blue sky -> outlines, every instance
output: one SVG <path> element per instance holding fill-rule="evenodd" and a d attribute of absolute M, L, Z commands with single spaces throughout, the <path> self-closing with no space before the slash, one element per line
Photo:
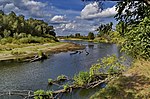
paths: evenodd
<path fill-rule="evenodd" d="M 87 36 L 88 32 L 93 32 L 100 24 L 105 23 L 114 22 L 115 25 L 117 23 L 113 17 L 116 13 L 115 8 L 116 2 L 109 1 L 105 2 L 103 2 L 103 9 L 100 7 L 98 2 L 83 2 L 80 0 L 0 0 L 0 9 L 4 11 L 5 13 L 9 13 L 12 11 L 16 12 L 18 14 L 16 15 L 22 14 L 27 18 L 33 17 L 34 18 L 41 19 L 45 21 L 51 25 L 53 25 L 56 31 L 57 35 L 67 35 L 71 34 L 80 33 Z"/>

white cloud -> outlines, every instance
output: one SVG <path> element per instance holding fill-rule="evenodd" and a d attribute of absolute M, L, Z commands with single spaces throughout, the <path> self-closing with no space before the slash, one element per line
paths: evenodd
<path fill-rule="evenodd" d="M 0 9 L 3 10 L 3 6 L 1 4 Z"/>
<path fill-rule="evenodd" d="M 32 1 L 28 0 L 23 0 L 23 2 L 26 6 L 35 7 L 43 7 L 47 5 L 44 3 L 31 0 Z"/>
<path fill-rule="evenodd" d="M 21 10 L 12 3 L 8 3 L 10 4 L 6 4 L 4 8 L 6 13 L 9 12 L 14 11 L 15 12 L 19 12 Z"/>
<path fill-rule="evenodd" d="M 65 16 L 58 15 L 54 16 L 51 20 L 51 22 L 58 23 L 62 23 L 66 22 L 66 17 Z"/>
<path fill-rule="evenodd" d="M 56 30 L 65 31 L 72 31 L 77 27 L 75 23 L 69 23 L 65 24 L 61 24 L 55 28 Z"/>
<path fill-rule="evenodd" d="M 46 3 L 39 2 L 34 0 L 0 0 L 0 5 L 4 7 L 4 8 L 5 13 L 10 13 L 8 12 L 13 11 L 17 13 L 18 11 L 19 9 L 20 11 L 21 12 L 17 14 L 22 14 L 29 17 L 38 17 L 36 18 L 44 17 L 48 15 L 47 13 L 43 13 L 43 10 L 46 5 Z"/>
<path fill-rule="evenodd" d="M 77 18 L 86 19 L 92 19 L 99 18 L 110 17 L 114 16 L 117 12 L 115 9 L 115 6 L 114 6 L 111 8 L 109 8 L 102 10 L 101 9 L 99 6 L 100 5 L 96 2 L 92 3 L 91 3 L 85 6 L 81 12 L 81 16 Z"/>
<path fill-rule="evenodd" d="M 25 6 L 26 6 L 29 11 L 30 11 L 31 15 L 38 17 L 44 17 L 43 12 L 40 10 L 47 5 L 44 3 L 31 0 L 22 0 L 22 1 L 24 5 Z"/>

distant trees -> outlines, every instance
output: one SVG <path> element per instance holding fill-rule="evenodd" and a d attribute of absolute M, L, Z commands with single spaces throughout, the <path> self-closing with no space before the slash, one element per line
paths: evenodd
<path fill-rule="evenodd" d="M 89 40 L 93 40 L 95 37 L 93 32 L 89 32 L 88 35 Z"/>
<path fill-rule="evenodd" d="M 32 34 L 30 35 L 33 36 L 44 37 L 49 35 L 50 36 L 54 36 L 55 38 L 56 34 L 54 31 L 54 30 L 53 26 L 50 26 L 42 20 L 39 20 L 31 18 L 26 20 L 25 19 L 23 15 L 21 15 L 17 16 L 14 12 L 9 13 L 8 15 L 4 14 L 4 12 L 2 11 L 0 11 L 0 36 L 3 37 L 9 37 L 7 36 L 11 37 L 16 36 L 17 33 L 18 35 L 22 33 L 28 34 Z"/>
<path fill-rule="evenodd" d="M 102 24 L 98 27 L 96 31 L 98 31 L 98 36 L 101 36 L 105 34 L 108 35 L 111 30 L 112 32 L 112 29 L 113 23 L 111 22 L 107 24 Z"/>
<path fill-rule="evenodd" d="M 76 33 L 75 36 L 77 38 L 79 38 L 81 36 L 80 33 Z"/>

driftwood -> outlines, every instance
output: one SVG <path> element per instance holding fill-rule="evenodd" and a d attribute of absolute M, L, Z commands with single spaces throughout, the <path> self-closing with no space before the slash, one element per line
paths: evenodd
<path fill-rule="evenodd" d="M 42 54 L 42 56 L 35 55 L 34 58 L 30 59 L 30 62 L 33 62 L 41 60 L 47 59 L 47 56 L 44 54 Z"/>
<path fill-rule="evenodd" d="M 72 55 L 77 54 L 79 51 L 75 51 L 75 52 L 69 54 Z"/>
<path fill-rule="evenodd" d="M 69 88 L 63 89 L 65 88 L 53 91 L 52 92 L 53 95 L 51 96 L 45 95 L 47 94 L 43 95 L 32 95 L 25 98 L 25 99 L 32 98 L 36 97 L 41 96 L 45 99 L 55 99 L 59 97 L 61 97 L 59 96 L 64 94 L 62 93 L 72 92 L 72 90 L 80 88 L 84 89 L 95 88 L 97 86 L 98 86 L 103 83 L 108 83 L 108 81 L 109 81 L 115 77 L 116 76 L 110 76 L 112 77 L 107 76 L 110 74 L 99 74 L 101 75 L 96 75 L 93 77 L 99 77 L 97 78 L 96 79 L 96 80 L 82 86 L 80 86 L 73 84 L 69 86 L 67 87 Z M 63 79 L 61 79 L 52 81 L 50 85 L 53 85 L 51 84 L 56 85 L 60 87 L 64 87 L 63 86 L 59 84 L 59 83 L 63 81 L 70 80 L 75 81 L 73 79 L 69 79 L 67 76 Z M 48 97 L 49 98 L 44 98 L 44 97 Z"/>
<path fill-rule="evenodd" d="M 25 99 L 32 98 L 36 97 L 41 96 L 45 99 L 55 99 L 61 94 L 69 92 L 72 92 L 72 90 L 79 88 L 87 89 L 96 87 L 97 86 L 103 83 L 108 82 L 109 79 L 107 78 L 103 80 L 101 80 L 95 81 L 88 84 L 84 86 L 77 86 L 73 84 L 74 85 L 70 85 L 67 89 L 60 89 L 52 92 L 53 96 L 54 97 L 51 97 L 47 95 L 31 95 L 27 97 L 23 98 Z M 49 98 L 44 98 L 44 97 L 48 97 Z M 60 84 L 60 86 L 61 86 L 61 85 Z"/>
<path fill-rule="evenodd" d="M 77 51 L 70 53 L 70 55 L 80 54 L 84 52 L 82 51 Z M 89 52 L 85 50 L 86 55 L 90 54 L 89 53 Z"/>

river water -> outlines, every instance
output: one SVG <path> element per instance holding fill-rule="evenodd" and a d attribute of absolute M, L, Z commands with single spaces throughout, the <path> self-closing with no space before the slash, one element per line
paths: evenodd
<path fill-rule="evenodd" d="M 57 89 L 55 88 L 57 87 L 53 86 L 52 87 L 48 86 L 48 79 L 51 78 L 55 79 L 57 76 L 63 74 L 68 76 L 71 77 L 81 71 L 88 71 L 92 64 L 96 63 L 99 58 L 102 58 L 108 55 L 110 55 L 114 54 L 119 57 L 123 55 L 123 54 L 119 52 L 119 48 L 114 44 L 99 43 L 97 44 L 91 42 L 79 41 L 63 41 L 66 42 L 71 42 L 83 45 L 87 46 L 86 47 L 83 51 L 83 53 L 79 54 L 69 55 L 73 52 L 63 52 L 56 54 L 51 54 L 47 60 L 34 62 L 30 63 L 7 62 L 0 62 L 0 91 L 9 90 L 32 90 L 34 91 L 40 89 L 46 90 Z M 94 88 L 96 89 L 82 90 L 76 90 L 69 94 L 67 94 L 63 95 L 62 99 L 86 99 L 90 97 L 95 91 L 99 90 L 99 88 Z M 0 99 L 22 99 L 19 97 L 14 97 L 16 98 L 10 97 L 0 97 Z M 85 50 L 90 53 L 87 56 Z"/>

